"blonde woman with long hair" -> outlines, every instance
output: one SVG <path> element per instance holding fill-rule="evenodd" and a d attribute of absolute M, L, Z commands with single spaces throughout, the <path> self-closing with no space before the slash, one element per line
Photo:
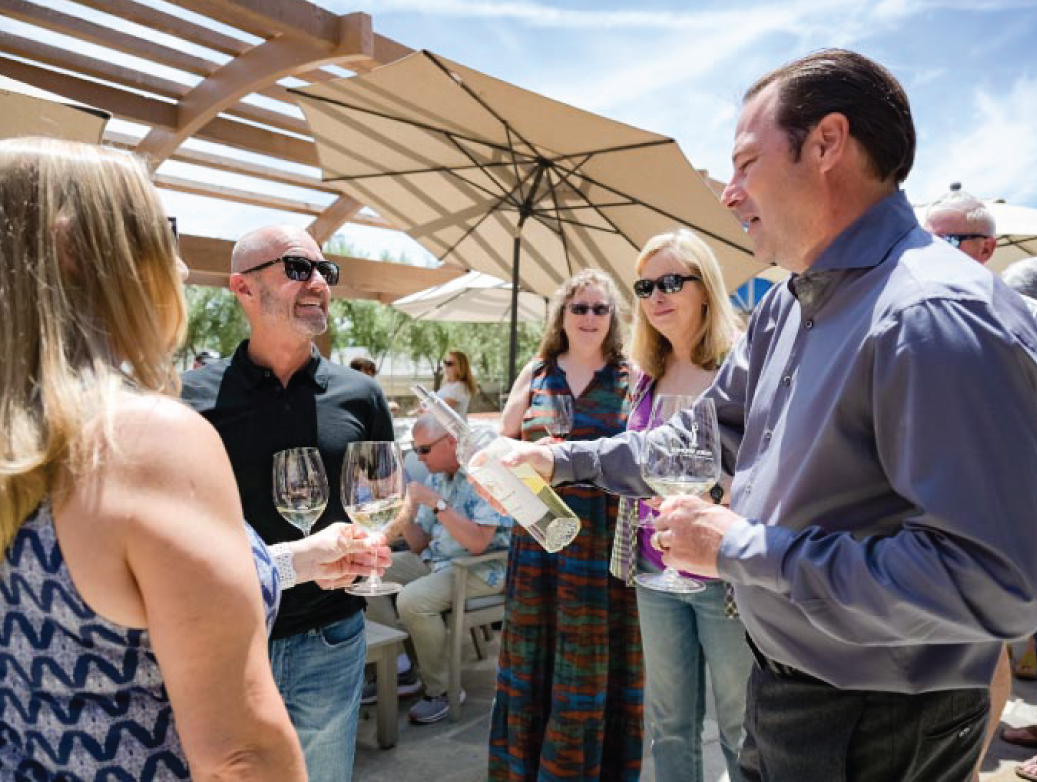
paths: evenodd
<path fill-rule="evenodd" d="M 635 585 L 646 668 L 645 714 L 655 772 L 659 780 L 683 779 L 702 782 L 702 736 L 705 712 L 705 678 L 709 674 L 721 745 L 731 782 L 740 780 L 737 757 L 742 738 L 746 686 L 752 662 L 744 628 L 724 582 L 694 576 L 706 584 L 704 591 L 681 595 Z M 638 303 L 633 322 L 631 358 L 641 369 L 633 385 L 628 431 L 648 429 L 655 394 L 698 395 L 709 386 L 737 336 L 737 323 L 717 261 L 707 245 L 689 230 L 681 230 L 651 237 L 636 260 L 637 281 L 633 284 Z M 636 571 L 663 571 L 662 553 L 651 545 L 653 507 L 640 500 L 623 499 L 613 553 L 612 574 L 631 585 Z"/>
<path fill-rule="evenodd" d="M 265 626 L 277 578 L 252 555 L 232 472 L 218 435 L 203 419 L 169 396 L 178 386 L 170 356 L 184 328 L 185 310 L 178 274 L 175 241 L 144 167 L 131 156 L 93 146 L 38 139 L 0 141 L 0 491 L 0 523 L 5 557 L 0 566 L 5 631 L 0 638 L 6 673 L 0 685 L 0 767 L 31 778 L 98 778 L 118 773 L 129 778 L 304 780 L 302 752 L 270 673 Z"/>

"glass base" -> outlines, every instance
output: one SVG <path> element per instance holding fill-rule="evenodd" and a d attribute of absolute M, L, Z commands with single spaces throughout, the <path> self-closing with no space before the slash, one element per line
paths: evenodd
<path fill-rule="evenodd" d="M 393 582 L 388 582 L 372 583 L 369 578 L 359 583 L 345 588 L 345 591 L 350 594 L 360 596 L 381 596 L 394 594 L 402 590 L 403 585 Z"/>
<path fill-rule="evenodd" d="M 660 573 L 640 573 L 635 575 L 634 580 L 638 585 L 658 591 L 682 594 L 692 594 L 702 591 L 707 587 L 704 583 L 695 579 L 681 576 L 679 572 L 670 567 Z"/>

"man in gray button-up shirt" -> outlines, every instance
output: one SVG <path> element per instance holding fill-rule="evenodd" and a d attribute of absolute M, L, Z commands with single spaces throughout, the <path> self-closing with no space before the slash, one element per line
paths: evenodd
<path fill-rule="evenodd" d="M 906 95 L 884 68 L 854 53 L 828 49 L 767 74 L 749 91 L 735 135 L 733 177 L 722 198 L 746 226 L 757 256 L 794 272 L 761 301 L 742 340 L 706 394 L 715 401 L 725 440 L 725 461 L 735 472 L 730 509 L 691 497 L 667 499 L 656 525 L 667 564 L 730 580 L 758 657 L 748 693 L 746 742 L 740 760 L 745 780 L 969 780 L 977 759 L 989 707 L 987 689 L 1002 640 L 1026 634 L 1037 624 L 1037 550 L 1033 538 L 1037 481 L 1037 329 L 1019 297 L 983 268 L 921 229 L 899 186 L 914 162 L 914 130 Z M 589 480 L 621 494 L 649 496 L 637 468 L 641 445 L 657 431 L 542 449 L 522 445 L 517 454 L 557 483 Z M 678 415 L 669 426 L 686 428 L 688 418 Z"/>

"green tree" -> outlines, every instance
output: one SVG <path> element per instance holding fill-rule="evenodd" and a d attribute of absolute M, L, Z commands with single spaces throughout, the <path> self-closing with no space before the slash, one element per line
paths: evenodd
<path fill-rule="evenodd" d="M 248 325 L 242 310 L 233 294 L 227 288 L 187 285 L 185 291 L 188 313 L 187 335 L 178 355 L 179 360 L 191 357 L 204 348 L 216 349 L 223 356 L 229 355 L 248 334 Z"/>

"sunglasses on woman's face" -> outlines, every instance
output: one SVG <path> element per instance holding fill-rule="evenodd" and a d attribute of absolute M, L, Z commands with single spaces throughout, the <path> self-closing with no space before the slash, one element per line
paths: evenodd
<path fill-rule="evenodd" d="M 455 361 L 451 360 L 445 360 L 442 362 L 444 367 L 451 367 L 455 365 Z"/>
<path fill-rule="evenodd" d="M 311 279 L 315 267 L 330 287 L 338 283 L 340 271 L 337 264 L 325 260 L 315 261 L 304 256 L 286 255 L 244 270 L 241 274 L 246 274 L 264 269 L 279 263 L 283 263 L 286 276 L 293 281 L 305 282 Z"/>
<path fill-rule="evenodd" d="M 610 305 L 603 303 L 590 304 L 584 303 L 570 303 L 568 307 L 569 312 L 577 316 L 581 316 L 585 315 L 589 312 L 593 312 L 595 316 L 601 317 L 610 313 L 611 309 Z"/>
<path fill-rule="evenodd" d="M 698 275 L 683 275 L 671 273 L 665 274 L 654 280 L 650 279 L 639 279 L 633 283 L 633 290 L 638 298 L 649 298 L 657 286 L 662 293 L 669 294 L 680 292 L 683 288 L 685 283 L 691 281 L 702 281 Z"/>

